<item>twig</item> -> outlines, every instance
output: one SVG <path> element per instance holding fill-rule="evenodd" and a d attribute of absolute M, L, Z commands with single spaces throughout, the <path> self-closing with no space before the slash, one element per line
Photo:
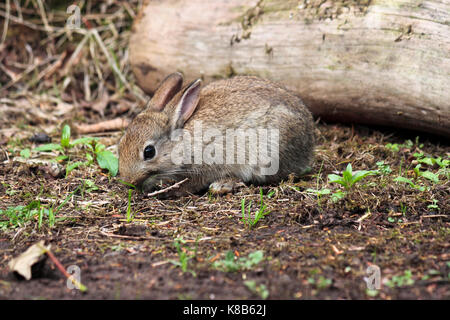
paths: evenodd
<path fill-rule="evenodd" d="M 101 234 L 108 237 L 124 239 L 137 240 L 164 240 L 162 241 L 166 240 L 161 238 L 156 237 L 146 236 L 135 236 L 123 235 L 119 235 L 102 231 L 100 231 Z"/>
<path fill-rule="evenodd" d="M 88 133 L 94 133 L 108 131 L 120 130 L 127 127 L 129 123 L 130 122 L 126 119 L 120 118 L 115 118 L 117 119 L 108 120 L 88 125 L 75 125 L 75 130 L 76 128 L 77 133 L 83 134 Z"/>
<path fill-rule="evenodd" d="M 9 19 L 10 15 L 10 0 L 6 0 L 6 15 L 4 23 L 3 32 L 0 44 L 0 47 L 5 42 L 7 34 L 8 28 Z"/>
<path fill-rule="evenodd" d="M 421 216 L 421 218 L 430 218 L 445 217 L 449 217 L 448 215 L 438 214 L 436 215 L 431 215 Z"/>
<path fill-rule="evenodd" d="M 186 178 L 183 180 L 178 182 L 173 185 L 163 189 L 155 191 L 146 195 L 149 197 L 150 197 L 163 193 L 167 192 L 173 189 L 180 188 L 178 187 L 189 179 L 187 178 Z"/>
<path fill-rule="evenodd" d="M 43 247 L 44 248 L 42 248 L 55 265 L 63 274 L 65 276 L 69 279 L 70 279 L 73 284 L 81 291 L 83 292 L 87 291 L 87 287 L 82 284 L 75 279 L 68 273 L 67 272 L 63 266 L 53 254 L 51 251 Z"/>
<path fill-rule="evenodd" d="M 49 25 L 46 14 L 44 7 L 44 6 L 41 0 L 37 0 L 38 5 L 41 17 L 44 24 L 44 26 L 47 32 L 51 32 L 52 30 L 52 29 Z"/>
<path fill-rule="evenodd" d="M 47 32 L 48 30 L 44 27 L 41 26 L 19 18 L 12 15 L 9 15 L 9 19 L 15 23 L 23 25 L 30 28 L 34 30 Z M 7 18 L 8 16 L 8 14 L 3 11 L 0 11 L 0 16 Z M 65 28 L 53 27 L 52 27 L 53 31 L 65 30 L 63 29 Z"/>

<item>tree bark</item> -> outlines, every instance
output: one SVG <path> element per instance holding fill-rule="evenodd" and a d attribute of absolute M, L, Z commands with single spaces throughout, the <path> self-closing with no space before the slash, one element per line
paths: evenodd
<path fill-rule="evenodd" d="M 139 85 L 147 92 L 153 92 L 164 77 L 175 71 L 183 72 L 187 81 L 200 77 L 206 82 L 239 74 L 251 74 L 274 80 L 299 93 L 314 115 L 328 121 L 354 122 L 416 129 L 450 137 L 450 1 L 388 0 L 258 0 L 167 0 L 163 1 L 147 1 L 135 21 L 130 42 L 130 62 Z"/>

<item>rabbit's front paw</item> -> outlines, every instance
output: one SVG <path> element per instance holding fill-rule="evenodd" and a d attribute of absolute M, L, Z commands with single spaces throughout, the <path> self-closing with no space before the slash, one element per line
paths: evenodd
<path fill-rule="evenodd" d="M 210 184 L 209 189 L 211 193 L 220 195 L 233 192 L 239 188 L 246 186 L 243 182 L 231 179 L 222 179 L 224 180 L 219 180 L 214 182 Z"/>

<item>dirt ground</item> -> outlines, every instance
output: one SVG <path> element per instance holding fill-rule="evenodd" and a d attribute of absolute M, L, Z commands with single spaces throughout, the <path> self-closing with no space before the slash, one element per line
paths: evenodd
<path fill-rule="evenodd" d="M 94 165 L 73 170 L 68 177 L 52 178 L 42 167 L 13 161 L 11 153 L 0 168 L 1 193 L 1 209 L 19 205 L 26 205 L 36 198 L 43 204 L 54 202 L 59 204 L 86 179 L 94 181 L 99 190 L 76 192 L 57 214 L 54 227 L 44 221 L 39 231 L 37 215 L 16 226 L 10 224 L 2 229 L 0 239 L 0 297 L 11 299 L 257 299 L 266 293 L 270 299 L 448 299 L 450 270 L 449 241 L 449 181 L 441 179 L 439 183 L 421 181 L 430 190 L 419 191 L 404 183 L 392 182 L 394 174 L 370 176 L 355 185 L 345 198 L 335 202 L 325 194 L 319 201 L 316 195 L 305 191 L 309 188 L 317 188 L 317 184 L 336 190 L 340 187 L 327 182 L 327 174 L 343 170 L 350 161 L 356 170 L 377 168 L 375 163 L 382 160 L 396 173 L 402 168 L 406 175 L 411 175 L 412 159 L 411 154 L 420 148 L 415 143 L 396 152 L 385 148 L 387 143 L 404 144 L 405 137 L 363 127 L 356 128 L 319 124 L 317 131 L 319 138 L 313 171 L 299 181 L 289 181 L 262 188 L 269 213 L 251 228 L 242 221 L 241 199 L 259 201 L 259 189 L 251 185 L 227 196 L 195 195 L 179 199 L 161 200 L 134 191 L 129 207 L 135 218 L 127 223 L 128 192 L 125 186 Z M 52 251 L 64 266 L 77 265 L 81 271 L 81 282 L 89 289 L 84 293 L 66 288 L 66 279 L 48 259 L 32 281 L 19 280 L 7 268 L 8 261 L 42 238 L 52 245 Z M 264 258 L 255 265 L 235 271 L 223 270 L 213 262 L 224 260 L 228 250 L 233 252 L 235 261 L 261 249 Z M 421 150 L 426 154 L 448 156 L 449 147 L 436 140 L 419 140 Z M 369 265 L 377 265 L 381 272 L 381 289 L 377 291 L 368 290 L 364 278 Z M 182 238 L 181 249 L 188 257 L 185 271 L 173 261 L 181 261 L 175 243 L 176 238 Z M 104 141 L 116 141 L 117 135 L 105 137 Z M 32 144 L 24 138 L 22 147 Z M 252 289 L 245 281 L 254 281 Z M 429 206 L 434 203 L 438 204 L 438 209 Z"/>
<path fill-rule="evenodd" d="M 0 298 L 5 299 L 450 299 L 450 196 L 450 147 L 448 139 L 390 128 L 375 128 L 317 123 L 317 144 L 313 169 L 301 179 L 263 187 L 246 186 L 231 194 L 218 196 L 206 193 L 164 200 L 133 191 L 97 164 L 98 157 L 83 144 L 49 151 L 35 150 L 49 141 L 59 145 L 64 124 L 72 127 L 71 141 L 84 136 L 95 137 L 112 152 L 117 154 L 116 144 L 122 133 L 120 129 L 82 134 L 76 132 L 105 120 L 132 119 L 141 109 L 145 95 L 135 85 L 129 65 L 127 48 L 132 24 L 143 2 L 115 0 L 102 2 L 87 1 L 82 10 L 81 28 L 71 31 L 64 27 L 70 2 L 46 1 L 39 9 L 33 0 L 16 8 L 17 2 L 0 3 L 0 25 L 9 28 L 1 34 L 0 49 Z M 49 258 L 33 268 L 33 277 L 29 282 L 18 278 L 8 267 L 9 262 L 41 239 L 51 246 L 51 252 L 66 269 L 74 265 L 87 292 L 68 288 L 66 278 Z M 349 163 L 353 166 L 352 179 L 365 170 L 370 170 L 367 176 L 346 188 L 335 182 L 332 175 L 342 176 Z M 374 285 L 378 269 L 380 277 L 380 290 L 368 289 L 365 278 Z M 29 140 L 37 133 L 44 133 L 39 142 Z M 252 222 L 257 212 L 266 214 L 257 222 Z M 248 215 L 242 217 L 242 200 Z M 2 17 L 11 16 L 7 25 Z"/>

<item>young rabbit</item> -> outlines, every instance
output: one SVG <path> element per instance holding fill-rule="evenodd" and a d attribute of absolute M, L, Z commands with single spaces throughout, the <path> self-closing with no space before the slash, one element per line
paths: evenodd
<path fill-rule="evenodd" d="M 173 73 L 164 80 L 146 107 L 130 124 L 119 143 L 119 171 L 122 179 L 137 186 L 143 187 L 144 191 L 152 191 L 160 182 L 179 181 L 189 178 L 177 189 L 171 190 L 170 196 L 179 196 L 188 193 L 194 193 L 209 187 L 212 192 L 219 193 L 230 192 L 239 182 L 258 184 L 276 183 L 287 178 L 289 174 L 300 175 L 309 169 L 313 157 L 314 141 L 314 126 L 311 114 L 297 95 L 278 84 L 254 76 L 238 76 L 225 80 L 216 81 L 201 89 L 201 79 L 197 80 L 182 89 L 183 78 L 180 73 Z"/>

